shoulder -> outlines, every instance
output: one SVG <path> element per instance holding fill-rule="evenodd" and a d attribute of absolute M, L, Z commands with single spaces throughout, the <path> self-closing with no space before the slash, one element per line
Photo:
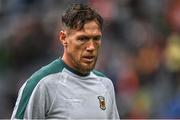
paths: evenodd
<path fill-rule="evenodd" d="M 103 77 L 107 78 L 102 72 L 95 70 L 91 71 L 94 72 L 92 73 L 99 77 Z"/>
<path fill-rule="evenodd" d="M 39 70 L 34 73 L 27 81 L 27 84 L 32 87 L 36 85 L 37 85 L 38 82 L 47 77 L 57 73 L 62 72 L 62 71 L 64 67 L 58 59 L 54 61 L 47 65 L 43 67 Z"/>
<path fill-rule="evenodd" d="M 104 84 L 106 87 L 107 88 L 111 87 L 109 86 L 113 87 L 113 84 L 111 79 L 106 76 L 106 75 L 99 71 L 95 70 L 93 70 L 93 74 L 94 74 L 98 77 L 99 77 L 103 85 Z"/>
<path fill-rule="evenodd" d="M 29 96 L 29 98 L 37 85 L 40 86 L 40 85 L 42 86 L 46 85 L 43 83 L 46 83 L 44 82 L 53 78 L 50 76 L 56 75 L 58 73 L 62 72 L 63 68 L 64 68 L 61 64 L 59 60 L 58 59 L 45 66 L 41 68 L 41 69 L 37 71 L 33 74 L 32 75 L 26 82 L 26 84 L 23 90 L 23 94 L 21 95 Z"/>
<path fill-rule="evenodd" d="M 26 85 L 23 90 L 23 95 L 25 94 L 29 96 L 33 93 L 32 92 L 36 86 L 47 78 L 52 75 L 60 72 L 63 70 L 63 66 L 61 64 L 58 60 L 58 59 L 54 61 L 47 65 L 43 67 L 39 70 L 37 71 L 33 74 L 32 75 L 26 82 Z"/>
<path fill-rule="evenodd" d="M 19 102 L 16 114 L 16 118 L 22 119 L 24 115 L 26 107 L 32 94 L 35 89 L 36 86 L 40 84 L 44 79 L 45 78 L 50 75 L 58 73 L 62 71 L 64 67 L 63 68 L 63 64 L 59 61 L 61 60 L 58 60 L 58 59 L 54 61 L 47 65 L 43 67 L 32 75 L 26 82 L 23 86 L 21 90 L 22 91 L 19 98 Z M 46 89 L 41 86 L 41 87 L 37 86 L 39 87 L 37 88 L 43 88 L 43 90 Z M 39 90 L 38 92 L 40 92 Z"/>

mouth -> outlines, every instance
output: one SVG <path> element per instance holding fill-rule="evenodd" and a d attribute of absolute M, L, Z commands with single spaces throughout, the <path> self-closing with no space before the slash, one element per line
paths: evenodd
<path fill-rule="evenodd" d="M 83 60 L 88 63 L 90 63 L 94 61 L 95 60 L 95 56 L 83 56 Z"/>

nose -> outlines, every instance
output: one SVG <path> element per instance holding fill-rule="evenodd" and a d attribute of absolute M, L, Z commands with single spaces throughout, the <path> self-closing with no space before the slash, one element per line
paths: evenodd
<path fill-rule="evenodd" d="M 87 51 L 91 51 L 95 50 L 95 42 L 94 44 L 93 40 L 90 40 L 87 44 L 87 49 L 86 47 Z"/>

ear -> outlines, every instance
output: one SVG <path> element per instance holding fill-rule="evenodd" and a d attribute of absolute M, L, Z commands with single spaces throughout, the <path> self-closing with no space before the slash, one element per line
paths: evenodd
<path fill-rule="evenodd" d="M 66 34 L 67 35 L 65 31 L 60 31 L 59 36 L 61 42 L 64 47 L 68 46 L 67 45 L 67 41 L 66 36 L 67 38 Z"/>

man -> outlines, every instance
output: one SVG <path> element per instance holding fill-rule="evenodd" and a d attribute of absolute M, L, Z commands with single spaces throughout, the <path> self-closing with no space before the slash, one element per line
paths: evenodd
<path fill-rule="evenodd" d="M 119 119 L 115 98 L 114 88 L 111 80 L 106 77 L 101 73 L 93 70 L 95 66 L 98 55 L 98 51 L 101 45 L 102 29 L 103 20 L 99 14 L 94 10 L 86 5 L 78 4 L 73 4 L 70 8 L 66 10 L 62 17 L 62 30 L 60 33 L 60 40 L 64 48 L 63 57 L 54 61 L 48 65 L 42 68 L 31 76 L 23 86 L 20 90 L 19 94 L 13 114 L 12 119 L 16 118 L 17 119 Z"/>

